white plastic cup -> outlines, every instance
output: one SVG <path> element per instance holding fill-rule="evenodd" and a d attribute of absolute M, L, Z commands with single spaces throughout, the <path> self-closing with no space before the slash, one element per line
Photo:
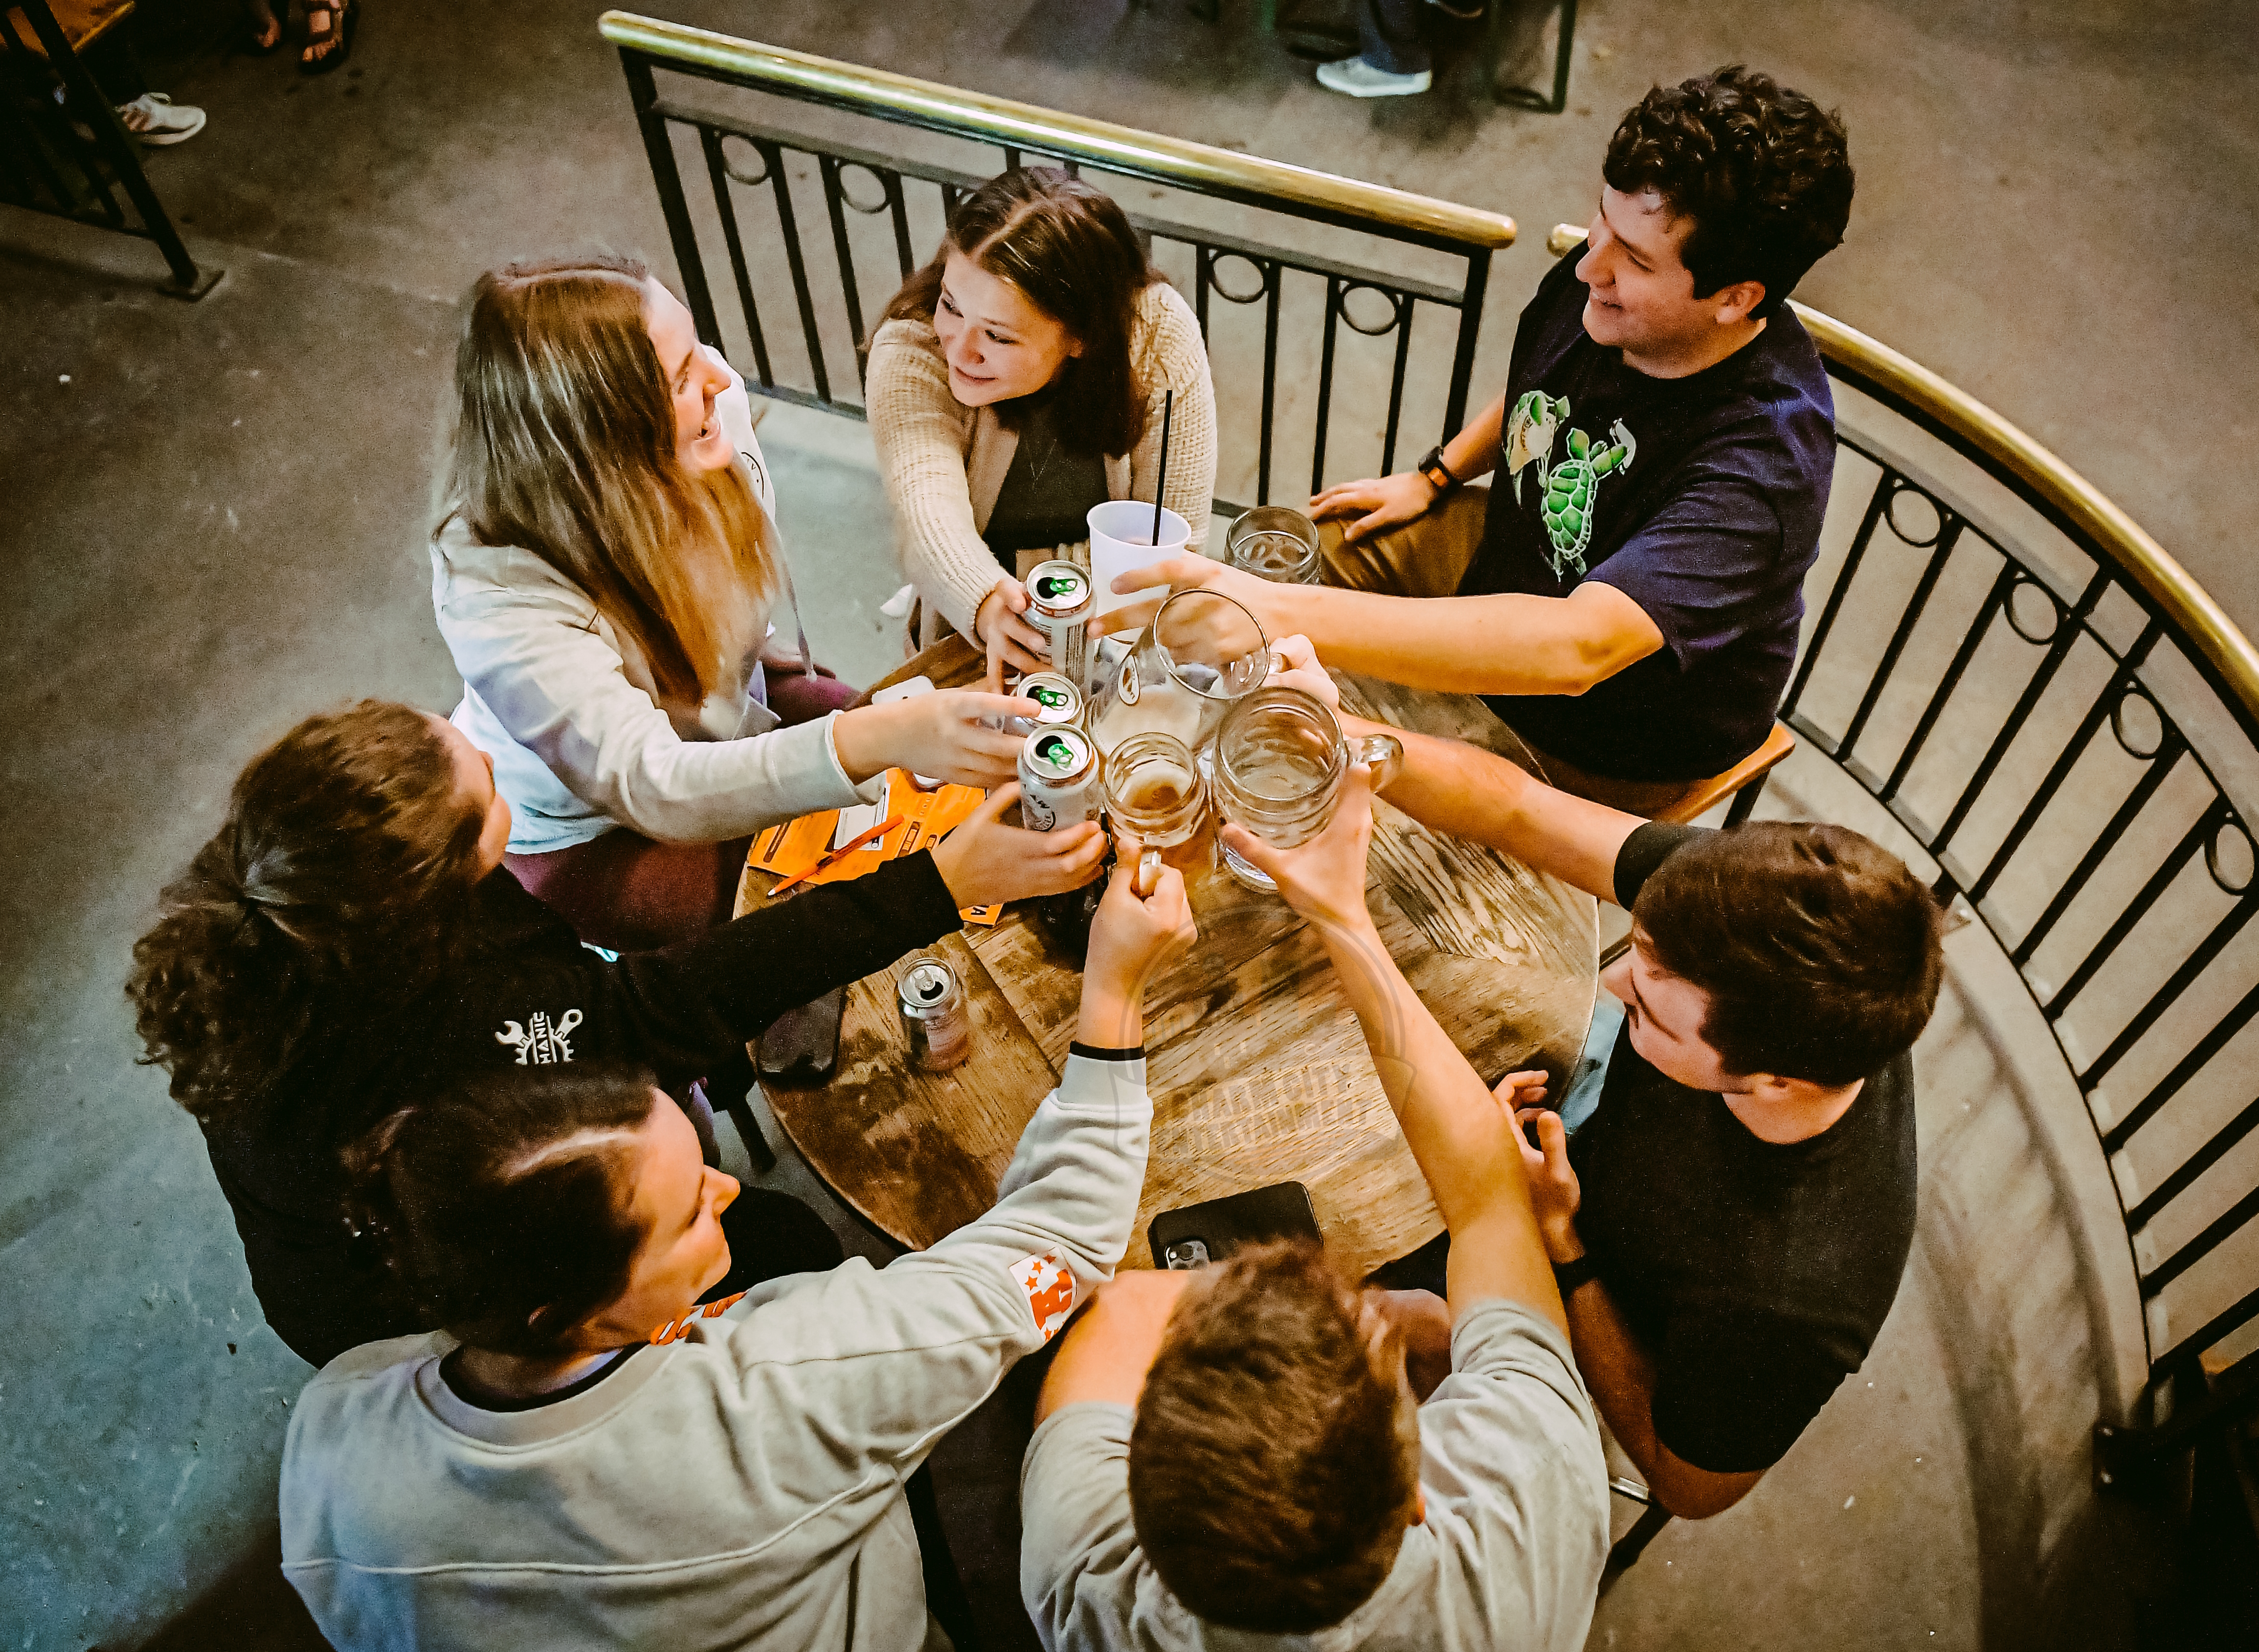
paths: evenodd
<path fill-rule="evenodd" d="M 1160 539 L 1157 545 L 1152 538 L 1155 507 L 1151 502 L 1116 500 L 1098 504 L 1087 511 L 1092 574 L 1099 615 L 1148 599 L 1152 593 L 1116 594 L 1111 587 L 1116 577 L 1184 553 L 1189 539 L 1189 523 L 1180 516 L 1164 508 L 1160 512 Z"/>

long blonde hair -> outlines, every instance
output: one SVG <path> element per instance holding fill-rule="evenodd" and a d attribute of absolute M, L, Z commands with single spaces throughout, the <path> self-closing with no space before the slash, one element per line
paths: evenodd
<path fill-rule="evenodd" d="M 646 325 L 645 266 L 634 259 L 602 256 L 513 264 L 481 275 L 473 288 L 458 348 L 452 449 L 440 490 L 441 523 L 458 515 L 482 544 L 524 547 L 579 586 L 640 650 L 660 691 L 688 703 L 736 688 L 745 654 L 759 644 L 783 566 L 773 528 L 740 466 L 695 476 L 679 463 L 672 399 Z"/>

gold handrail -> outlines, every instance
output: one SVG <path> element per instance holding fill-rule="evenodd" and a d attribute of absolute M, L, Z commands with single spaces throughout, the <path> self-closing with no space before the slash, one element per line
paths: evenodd
<path fill-rule="evenodd" d="M 1917 362 L 1832 317 L 1790 301 L 1825 359 L 1854 372 L 1985 455 L 2133 579 L 2157 606 L 2166 622 L 2195 648 L 2241 702 L 2248 722 L 2259 722 L 2259 650 L 2193 577 L 2122 509 L 2052 452 L 1982 402 Z M 1557 257 L 1586 239 L 1584 227 L 1563 223 L 1548 233 L 1547 248 Z"/>
<path fill-rule="evenodd" d="M 709 69 L 744 82 L 777 88 L 812 101 L 1002 145 L 1075 159 L 1098 167 L 1207 192 L 1276 200 L 1336 217 L 1476 248 L 1504 248 L 1516 239 L 1512 217 L 1273 160 L 617 11 L 601 16 L 599 30 L 613 44 L 658 59 Z"/>

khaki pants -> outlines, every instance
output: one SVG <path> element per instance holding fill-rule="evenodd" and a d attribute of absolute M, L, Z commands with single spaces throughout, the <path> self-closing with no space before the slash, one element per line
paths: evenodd
<path fill-rule="evenodd" d="M 1415 521 L 1352 545 L 1342 544 L 1343 523 L 1335 520 L 1318 523 L 1323 580 L 1327 586 L 1383 595 L 1429 598 L 1454 595 L 1480 548 L 1490 497 L 1487 487 L 1470 486 L 1457 489 Z M 1559 788 L 1624 811 L 1650 818 L 1662 815 L 1694 789 L 1700 782 L 1628 780 L 1594 775 L 1524 740 L 1548 781 Z"/>

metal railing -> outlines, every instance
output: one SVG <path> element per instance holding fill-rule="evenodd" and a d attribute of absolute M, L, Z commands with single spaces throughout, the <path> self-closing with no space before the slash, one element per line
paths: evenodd
<path fill-rule="evenodd" d="M 171 278 L 160 290 L 194 300 L 205 295 L 225 272 L 198 267 L 143 171 L 135 144 L 46 0 L 14 0 L 14 12 L 0 6 L 0 202 L 153 242 L 167 263 Z M 121 190 L 132 210 L 130 216 L 117 196 Z M 54 87 L 64 95 L 60 104 L 50 93 Z"/>
<path fill-rule="evenodd" d="M 1251 481 L 1254 503 L 1269 502 L 1280 459 L 1281 383 L 1315 386 L 1306 441 L 1314 489 L 1341 434 L 1346 331 L 1384 352 L 1354 384 L 1358 428 L 1376 423 L 1380 466 L 1394 467 L 1410 384 L 1433 381 L 1413 370 L 1420 315 L 1437 311 L 1450 323 L 1448 367 L 1435 428 L 1451 430 L 1464 420 L 1492 254 L 1514 241 L 1514 223 L 1504 217 L 1283 163 L 613 11 L 599 20 L 603 35 L 619 48 L 689 304 L 703 338 L 729 343 L 715 300 L 707 248 L 720 242 L 759 395 L 859 417 L 865 410 L 844 388 L 859 379 L 872 320 L 895 286 L 933 253 L 948 210 L 989 174 L 871 151 L 806 132 L 788 132 L 660 95 L 654 70 L 766 93 L 1001 149 L 1004 168 L 1033 158 L 1127 181 L 1425 253 L 1459 268 L 1457 281 L 1431 281 L 1130 210 L 1129 217 L 1191 298 L 1223 385 L 1257 385 L 1258 395 L 1221 399 L 1219 474 Z M 789 299 L 807 366 L 804 378 L 787 367 L 755 262 L 766 260 Z M 1281 359 L 1282 316 L 1317 314 L 1312 373 Z M 1211 323 L 1213 302 L 1261 308 L 1260 338 L 1225 338 Z M 703 171 L 712 200 L 695 213 L 682 175 L 686 154 Z M 766 241 L 747 236 L 739 208 L 766 190 Z M 801 227 L 812 193 L 829 230 L 829 247 L 809 246 Z M 911 184 L 932 186 L 930 203 L 912 200 Z M 1423 355 L 1439 358 L 1445 339 L 1433 338 Z M 884 288 L 870 288 L 873 263 L 883 272 Z M 1385 377 L 1385 395 L 1370 395 L 1375 375 Z M 875 221 L 859 236 L 856 217 Z"/>
<path fill-rule="evenodd" d="M 2010 958 L 2075 1078 L 2113 1176 L 2142 1300 L 2150 1405 L 2104 1431 L 2099 1461 L 2132 1466 L 2251 1410 L 2259 1356 L 2246 1349 L 2259 1304 L 2259 1105 L 2248 1076 L 2259 986 L 2253 838 L 2229 786 L 2259 794 L 2259 653 L 2204 591 L 2121 510 L 2045 449 L 1952 385 L 1861 333 L 1799 306 L 1836 384 L 1857 405 L 1842 409 L 1842 459 L 1799 660 L 1781 716 L 1885 810 L 1945 901 L 1963 901 Z M 1137 217 L 1140 228 L 1192 252 L 1201 323 L 1219 355 L 1208 297 L 1266 304 L 1258 397 L 1243 399 L 1236 427 L 1219 402 L 1224 445 L 1254 447 L 1257 500 L 1268 498 L 1282 388 L 1280 291 L 1289 272 L 1321 280 L 1311 485 L 1326 478 L 1338 329 L 1357 292 L 1383 296 L 1393 339 L 1379 460 L 1393 467 L 1411 370 L 1411 311 L 1420 304 L 1457 311 L 1438 433 L 1463 423 L 1491 253 L 1513 239 L 1512 221 L 1304 169 L 614 12 L 601 25 L 621 52 L 686 288 L 703 337 L 723 342 L 677 156 L 678 136 L 702 156 L 762 394 L 852 416 L 861 409 L 832 391 L 831 367 L 866 335 L 848 213 L 886 219 L 901 274 L 916 257 L 904 195 L 909 179 L 937 185 L 945 204 L 978 176 L 688 107 L 658 94 L 654 70 L 672 71 L 1002 148 L 1005 166 L 1031 153 L 1464 260 L 1456 289 L 1198 227 Z M 809 354 L 809 386 L 785 382 L 773 360 L 732 191 L 770 189 L 783 269 Z M 821 315 L 785 161 L 801 156 L 828 218 L 841 299 Z M 1226 290 L 1217 270 L 1236 258 L 1260 274 L 1253 289 Z M 848 172 L 867 172 L 880 194 L 866 205 L 847 193 Z M 735 142 L 760 160 L 750 174 L 727 151 Z"/>

